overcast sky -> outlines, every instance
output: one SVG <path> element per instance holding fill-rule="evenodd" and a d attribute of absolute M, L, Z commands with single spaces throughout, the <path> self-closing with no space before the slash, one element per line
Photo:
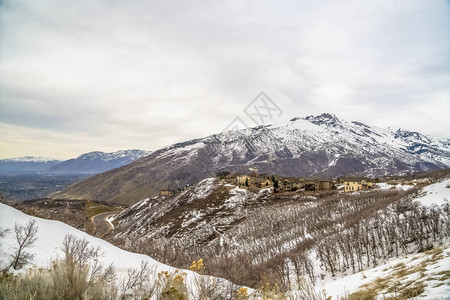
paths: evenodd
<path fill-rule="evenodd" d="M 5 0 L 0 2 L 0 158 L 34 155 L 65 159 L 93 150 L 108 151 L 135 148 L 155 150 L 169 144 L 220 132 L 237 117 L 252 126 L 243 110 L 262 90 L 284 111 L 277 121 L 286 121 L 293 117 L 331 112 L 346 120 L 356 120 L 381 127 L 392 126 L 450 138 L 450 1 L 391 1 L 244 1 L 100 1 L 88 0 L 66 1 Z"/>

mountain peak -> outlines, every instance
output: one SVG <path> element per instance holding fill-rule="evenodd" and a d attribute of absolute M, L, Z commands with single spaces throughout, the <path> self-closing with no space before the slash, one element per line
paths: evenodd
<path fill-rule="evenodd" d="M 88 152 L 80 155 L 75 159 L 86 159 L 90 158 L 99 157 L 105 154 L 104 152 L 98 151 L 91 151 L 93 152 Z"/>
<path fill-rule="evenodd" d="M 417 132 L 410 131 L 400 128 L 395 132 L 394 137 L 396 138 L 419 141 L 421 142 L 430 143 L 430 139 L 427 137 Z"/>
<path fill-rule="evenodd" d="M 321 125 L 323 124 L 329 126 L 336 126 L 341 124 L 341 122 L 335 114 L 329 113 L 323 113 L 323 114 L 315 116 L 311 115 L 304 118 L 306 120 L 312 123 L 317 125 Z"/>

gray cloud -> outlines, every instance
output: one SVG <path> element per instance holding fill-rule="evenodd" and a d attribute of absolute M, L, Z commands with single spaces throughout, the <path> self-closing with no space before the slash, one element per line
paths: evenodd
<path fill-rule="evenodd" d="M 393 125 L 447 137 L 450 126 L 446 111 L 450 111 L 450 19 L 448 1 L 395 1 L 325 1 L 318 3 L 307 1 L 223 1 L 219 2 L 199 1 L 69 1 L 44 0 L 40 1 L 4 1 L 0 6 L 0 122 L 2 157 L 30 154 L 67 157 L 91 150 L 111 150 L 135 147 L 153 150 L 168 144 L 219 132 L 231 122 L 262 89 L 283 108 L 285 119 L 324 112 L 333 112 L 345 118 L 385 127 Z"/>

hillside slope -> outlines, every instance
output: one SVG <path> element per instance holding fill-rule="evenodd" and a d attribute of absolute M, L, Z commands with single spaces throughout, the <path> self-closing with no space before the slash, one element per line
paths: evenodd
<path fill-rule="evenodd" d="M 123 167 L 103 173 L 71 186 L 55 196 L 66 199 L 91 199 L 128 204 L 133 204 L 144 198 L 155 196 L 159 190 L 168 188 L 176 189 L 187 184 L 192 184 L 213 176 L 215 172 L 222 171 L 248 173 L 252 171 L 269 174 L 273 173 L 286 176 L 309 176 L 334 177 L 342 175 L 361 175 L 374 176 L 435 170 L 450 166 L 450 140 L 426 136 L 419 133 L 402 130 L 393 131 L 370 126 L 357 122 L 347 122 L 329 114 L 312 117 L 296 118 L 286 123 L 227 132 L 177 144 L 163 148 L 140 160 Z"/>
<path fill-rule="evenodd" d="M 372 191 L 357 193 L 312 194 L 306 193 L 273 194 L 268 190 L 253 192 L 230 185 L 215 179 L 207 179 L 172 197 L 158 197 L 145 199 L 111 218 L 116 228 L 106 237 L 114 243 L 142 253 L 149 253 L 168 264 L 184 267 L 199 257 L 204 258 L 212 274 L 251 287 L 259 287 L 267 277 L 281 285 L 291 287 L 301 277 L 306 276 L 320 285 L 322 281 L 327 284 L 335 281 L 334 279 L 356 274 L 353 278 L 361 277 L 372 268 L 392 262 L 403 256 L 431 249 L 437 245 L 449 243 L 449 224 L 448 213 L 450 194 L 450 178 L 448 173 L 439 179 L 427 178 L 391 185 L 384 183 Z M 345 282 L 336 293 L 342 294 L 345 288 L 347 292 L 356 290 L 358 286 L 350 281 Z M 368 283 L 373 277 L 359 283 Z M 429 206 L 417 205 L 421 203 Z"/>

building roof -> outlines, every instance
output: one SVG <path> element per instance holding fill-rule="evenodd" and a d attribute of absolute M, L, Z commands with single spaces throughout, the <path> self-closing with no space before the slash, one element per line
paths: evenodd
<path fill-rule="evenodd" d="M 258 178 L 251 178 L 252 180 L 253 181 L 257 183 L 262 183 L 267 181 L 268 179 L 261 178 L 257 177 Z"/>
<path fill-rule="evenodd" d="M 360 181 L 364 180 L 368 182 L 370 182 L 374 181 L 374 179 L 358 177 L 340 177 L 339 179 L 346 182 L 362 182 Z"/>

